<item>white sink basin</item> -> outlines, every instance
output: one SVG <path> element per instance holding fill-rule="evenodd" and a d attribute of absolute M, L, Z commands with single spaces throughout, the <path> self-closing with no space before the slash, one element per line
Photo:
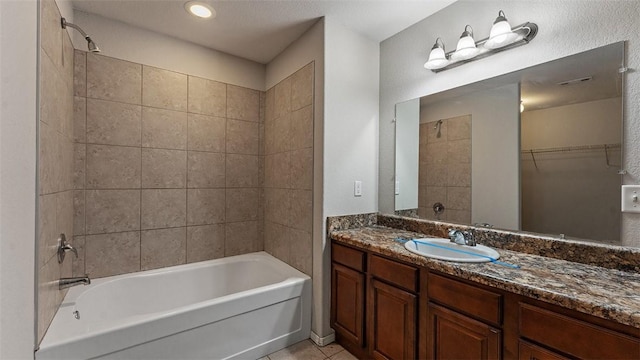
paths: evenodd
<path fill-rule="evenodd" d="M 404 245 L 407 250 L 416 254 L 432 258 L 449 261 L 458 262 L 466 262 L 473 263 L 494 261 L 500 257 L 499 253 L 494 249 L 481 245 L 474 246 L 460 245 L 452 242 L 448 239 L 438 238 L 421 238 L 407 241 Z"/>

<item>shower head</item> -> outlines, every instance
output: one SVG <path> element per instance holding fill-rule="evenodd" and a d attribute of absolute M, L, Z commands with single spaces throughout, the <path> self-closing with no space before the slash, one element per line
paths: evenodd
<path fill-rule="evenodd" d="M 100 52 L 100 50 L 93 40 L 92 40 L 88 34 L 83 31 L 80 27 L 74 24 L 70 23 L 69 24 L 63 16 L 61 19 L 61 25 L 64 30 L 68 27 L 69 27 L 73 28 L 80 32 L 82 36 L 84 36 L 85 40 L 88 42 L 88 50 L 91 52 Z"/>
<path fill-rule="evenodd" d="M 440 126 L 443 122 L 443 120 L 438 120 L 434 126 L 434 129 L 439 129 Z"/>

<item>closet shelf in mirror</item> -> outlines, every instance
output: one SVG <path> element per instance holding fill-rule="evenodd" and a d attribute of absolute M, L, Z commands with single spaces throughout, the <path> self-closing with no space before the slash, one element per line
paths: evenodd
<path fill-rule="evenodd" d="M 617 166 L 610 163 L 609 154 L 609 150 L 621 149 L 621 143 L 616 144 L 604 144 L 592 145 L 572 146 L 549 148 L 533 149 L 525 150 L 521 150 L 521 154 L 530 154 L 533 162 L 536 169 L 538 169 L 535 154 L 549 153 L 564 152 L 579 151 L 583 151 L 604 150 L 605 154 L 606 164 L 608 166 Z"/>

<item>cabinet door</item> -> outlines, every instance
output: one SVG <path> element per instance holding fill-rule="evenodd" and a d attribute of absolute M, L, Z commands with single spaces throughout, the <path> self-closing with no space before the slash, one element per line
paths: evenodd
<path fill-rule="evenodd" d="M 331 319 L 331 324 L 338 336 L 347 341 L 356 344 L 361 347 L 364 346 L 364 315 L 365 299 L 364 295 L 365 287 L 365 278 L 364 274 L 353 270 L 333 262 L 332 268 Z"/>
<path fill-rule="evenodd" d="M 501 331 L 488 325 L 434 304 L 429 304 L 429 327 L 427 331 L 429 354 L 433 359 L 501 359 Z"/>
<path fill-rule="evenodd" d="M 416 359 L 417 299 L 415 295 L 372 278 L 370 284 L 368 306 L 368 336 L 371 354 L 374 359 Z"/>

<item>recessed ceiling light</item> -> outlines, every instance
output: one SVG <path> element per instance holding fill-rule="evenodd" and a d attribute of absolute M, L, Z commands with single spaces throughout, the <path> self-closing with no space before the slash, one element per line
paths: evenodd
<path fill-rule="evenodd" d="M 201 2 L 194 1 L 190 1 L 185 4 L 185 9 L 191 14 L 198 17 L 203 18 L 210 18 L 216 16 L 216 12 L 211 6 Z"/>

